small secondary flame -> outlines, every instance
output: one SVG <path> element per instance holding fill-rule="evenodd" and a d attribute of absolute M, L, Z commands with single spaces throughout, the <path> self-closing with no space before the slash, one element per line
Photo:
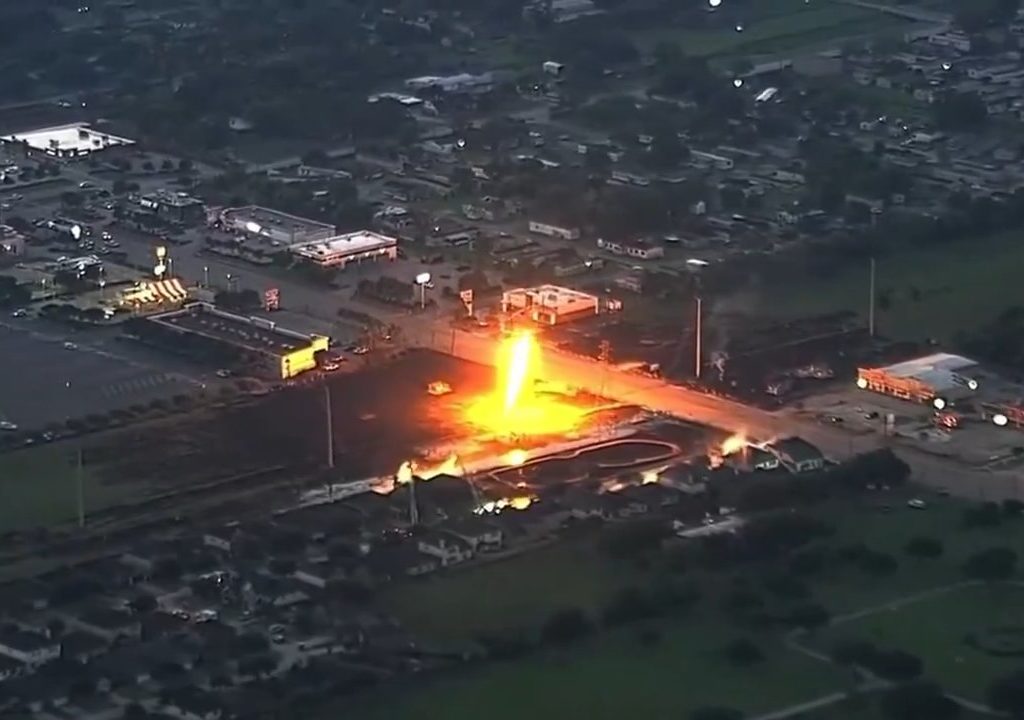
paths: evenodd
<path fill-rule="evenodd" d="M 509 498 L 501 498 L 497 500 L 489 501 L 485 503 L 476 509 L 476 514 L 482 514 L 497 513 L 506 509 L 519 510 L 519 511 L 528 509 L 533 503 L 535 499 L 532 496 L 516 496 Z"/>
<path fill-rule="evenodd" d="M 453 453 L 443 462 L 437 465 L 420 468 L 415 461 L 405 461 L 400 465 L 395 477 L 397 483 L 404 484 L 411 482 L 414 476 L 420 480 L 428 481 L 441 474 L 458 476 L 462 474 L 458 457 Z"/>
<path fill-rule="evenodd" d="M 725 439 L 720 447 L 720 454 L 724 457 L 740 452 L 746 448 L 748 444 L 747 437 L 741 433 L 737 433 Z"/>
<path fill-rule="evenodd" d="M 513 449 L 506 453 L 503 457 L 504 462 L 511 466 L 520 466 L 524 464 L 528 458 L 528 453 L 522 449 Z"/>

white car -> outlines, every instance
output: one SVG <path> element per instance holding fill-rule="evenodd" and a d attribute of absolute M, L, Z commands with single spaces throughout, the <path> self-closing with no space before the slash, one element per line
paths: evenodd
<path fill-rule="evenodd" d="M 12 422 L 4 420 L 0 420 L 0 430 L 7 431 L 18 431 L 18 425 Z"/>
<path fill-rule="evenodd" d="M 68 350 L 76 350 L 79 348 L 78 347 L 75 343 L 68 341 L 63 344 L 64 348 Z"/>
<path fill-rule="evenodd" d="M 908 507 L 915 509 L 926 509 L 927 505 L 924 501 L 918 498 L 914 498 L 907 501 Z"/>

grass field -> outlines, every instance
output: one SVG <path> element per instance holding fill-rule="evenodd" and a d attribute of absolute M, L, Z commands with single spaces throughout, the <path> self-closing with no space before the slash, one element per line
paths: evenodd
<path fill-rule="evenodd" d="M 575 649 L 543 652 L 519 661 L 487 665 L 441 678 L 429 678 L 400 692 L 364 697 L 353 716 L 370 720 L 432 716 L 455 720 L 478 716 L 483 706 L 494 720 L 580 716 L 600 720 L 637 712 L 649 717 L 685 717 L 689 709 L 705 705 L 730 705 L 752 713 L 771 711 L 849 688 L 847 675 L 785 648 L 780 631 L 738 630 L 719 602 L 733 582 L 734 573 L 706 572 L 693 567 L 681 576 L 699 588 L 703 597 L 691 614 L 656 622 L 661 641 L 652 647 L 640 642 L 636 626 L 601 633 Z M 383 598 L 384 605 L 425 641 L 462 647 L 484 631 L 533 632 L 555 609 L 576 605 L 595 615 L 617 589 L 627 585 L 648 586 L 657 570 L 606 558 L 591 539 L 580 538 L 507 560 L 396 586 Z M 896 572 L 877 578 L 851 566 L 831 567 L 809 581 L 815 595 L 835 616 L 870 608 L 963 580 L 961 566 L 970 553 L 993 546 L 1021 547 L 1024 542 L 1024 519 L 1009 519 L 994 527 L 963 528 L 964 502 L 927 495 L 927 510 L 906 508 L 907 494 L 886 493 L 868 497 L 859 505 L 825 505 L 815 509 L 815 515 L 835 525 L 835 535 L 822 541 L 830 550 L 861 543 L 898 561 Z M 975 698 L 1005 662 L 990 659 L 956 680 L 958 657 L 969 650 L 961 641 L 965 633 L 982 629 L 977 621 L 1024 622 L 1024 588 L 1008 596 L 977 589 L 963 595 L 958 591 L 820 631 L 818 643 L 827 650 L 837 637 L 863 636 L 922 655 L 928 665 L 927 676 Z M 720 650 L 738 634 L 750 636 L 765 653 L 765 661 L 747 670 L 726 663 Z M 865 706 L 833 706 L 807 715 L 807 720 L 866 720 L 879 716 L 871 700 Z M 945 544 L 945 553 L 939 558 L 924 560 L 908 557 L 903 548 L 915 536 L 935 537 Z M 763 577 L 758 569 L 746 567 L 737 574 L 757 586 Z M 882 501 L 893 507 L 888 513 L 875 508 Z"/>
<path fill-rule="evenodd" d="M 970 634 L 1001 626 L 1024 626 L 1024 588 L 1016 586 L 970 587 L 908 605 L 896 610 L 879 612 L 855 621 L 838 624 L 818 638 L 815 643 L 824 647 L 846 638 L 864 639 L 882 647 L 900 649 L 917 655 L 924 663 L 924 674 L 952 692 L 972 700 L 984 702 L 986 690 L 993 680 L 1020 668 L 1021 657 L 996 657 L 967 644 L 964 639 Z"/>
<path fill-rule="evenodd" d="M 427 684 L 390 697 L 378 704 L 370 704 L 349 716 L 367 720 L 399 720 L 429 717 L 464 720 L 485 716 L 491 720 L 547 719 L 577 717 L 598 720 L 620 720 L 624 717 L 685 718 L 690 710 L 704 705 L 728 705 L 752 714 L 781 707 L 840 689 L 841 679 L 834 669 L 784 648 L 778 640 L 761 644 L 767 661 L 746 670 L 732 666 L 721 655 L 722 645 L 732 639 L 721 623 L 700 614 L 690 619 L 661 625 L 661 639 L 654 647 L 640 642 L 634 629 L 606 633 L 569 651 L 549 652 L 520 661 L 490 665 L 470 673 Z"/>
<path fill-rule="evenodd" d="M 813 713 L 796 716 L 793 720 L 880 720 L 883 716 L 878 706 L 878 698 L 874 696 L 867 696 L 855 700 L 838 703 Z M 959 720 L 981 720 L 992 716 L 966 710 L 962 710 L 959 716 Z"/>
<path fill-rule="evenodd" d="M 74 521 L 77 517 L 77 474 L 75 449 L 66 443 L 55 446 L 47 445 L 0 455 L 0 533 Z M 104 508 L 130 498 L 134 493 L 131 488 L 143 488 L 142 484 L 137 485 L 104 483 L 87 466 L 82 473 L 84 504 L 87 512 Z"/>
<path fill-rule="evenodd" d="M 674 27 L 659 28 L 638 39 L 643 49 L 648 50 L 661 41 L 676 41 L 687 55 L 706 56 L 729 54 L 765 54 L 789 51 L 821 42 L 883 31 L 904 24 L 901 20 L 872 10 L 824 0 L 807 3 L 802 0 L 774 0 L 756 5 L 742 18 L 743 33 L 730 28 L 715 32 Z"/>
<path fill-rule="evenodd" d="M 876 281 L 879 294 L 889 292 L 892 307 L 878 310 L 877 321 L 881 333 L 892 338 L 948 340 L 957 332 L 991 320 L 1009 305 L 1024 304 L 1024 286 L 1019 281 L 1019 268 L 1024 266 L 1024 246 L 1015 232 L 986 239 L 944 244 L 931 249 L 902 250 L 878 259 Z M 790 276 L 785 283 L 774 283 L 769 279 L 762 290 L 764 311 L 782 318 L 803 316 L 839 310 L 853 310 L 866 315 L 869 271 L 866 262 L 862 265 L 847 265 L 826 277 L 807 277 L 796 283 Z M 915 287 L 918 293 L 916 300 L 911 296 Z"/>

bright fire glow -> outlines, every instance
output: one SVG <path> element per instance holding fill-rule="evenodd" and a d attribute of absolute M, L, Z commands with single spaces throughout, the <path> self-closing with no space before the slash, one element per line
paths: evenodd
<path fill-rule="evenodd" d="M 447 475 L 458 476 L 462 474 L 458 457 L 452 453 L 444 462 L 437 465 L 420 468 L 415 461 L 406 461 L 401 464 L 395 476 L 397 483 L 404 484 L 411 482 L 414 476 L 421 480 L 430 480 L 439 475 Z"/>
<path fill-rule="evenodd" d="M 475 512 L 478 514 L 498 513 L 506 509 L 519 510 L 519 511 L 528 509 L 534 501 L 533 497 L 524 495 L 507 498 L 501 498 L 497 500 L 489 501 L 480 506 Z"/>
<path fill-rule="evenodd" d="M 724 457 L 740 452 L 749 445 L 746 436 L 738 433 L 730 436 L 724 440 L 720 448 L 720 454 Z"/>
<path fill-rule="evenodd" d="M 531 357 L 535 351 L 535 343 L 531 335 L 526 332 L 511 341 L 511 346 L 505 354 L 507 363 L 503 373 L 505 385 L 504 392 L 504 408 L 506 415 L 514 412 L 521 400 L 527 381 L 533 379 L 530 375 L 534 364 Z"/>
<path fill-rule="evenodd" d="M 583 409 L 575 406 L 552 394 L 536 392 L 537 381 L 542 379 L 540 374 L 541 366 L 540 349 L 535 337 L 530 332 L 522 332 L 503 341 L 499 347 L 496 365 L 497 373 L 497 385 L 494 391 L 482 396 L 471 403 L 467 409 L 467 420 L 480 428 L 500 436 L 560 435 L 571 431 L 580 425 L 586 413 Z"/>
<path fill-rule="evenodd" d="M 725 439 L 719 446 L 711 448 L 708 452 L 708 456 L 711 467 L 716 468 L 722 465 L 726 457 L 741 452 L 750 444 L 748 438 L 742 433 L 736 433 Z"/>
<path fill-rule="evenodd" d="M 522 449 L 513 449 L 506 453 L 503 458 L 504 462 L 512 466 L 519 466 L 524 464 L 528 458 L 528 455 L 526 451 Z"/>

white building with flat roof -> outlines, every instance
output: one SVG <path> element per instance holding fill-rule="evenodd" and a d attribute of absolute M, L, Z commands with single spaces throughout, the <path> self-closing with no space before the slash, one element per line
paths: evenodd
<path fill-rule="evenodd" d="M 289 245 L 326 239 L 335 236 L 337 231 L 334 225 L 259 206 L 244 206 L 235 208 L 227 208 L 220 211 L 218 219 L 225 230 L 266 238 L 275 243 Z"/>
<path fill-rule="evenodd" d="M 352 262 L 374 261 L 384 259 L 394 261 L 397 257 L 398 239 L 371 231 L 357 231 L 320 240 L 294 244 L 289 249 L 291 253 L 300 259 L 325 267 L 333 267 L 344 268 Z"/>
<path fill-rule="evenodd" d="M 89 125 L 79 123 L 36 129 L 0 137 L 0 142 L 25 145 L 31 149 L 44 152 L 49 155 L 62 158 L 84 157 L 95 152 L 113 147 L 134 145 L 135 141 L 94 130 Z"/>
<path fill-rule="evenodd" d="M 502 294 L 502 312 L 507 313 L 521 312 L 535 322 L 542 324 L 553 325 L 586 316 L 599 314 L 600 301 L 597 296 L 560 286 L 552 285 L 541 285 L 536 287 L 511 289 Z"/>

